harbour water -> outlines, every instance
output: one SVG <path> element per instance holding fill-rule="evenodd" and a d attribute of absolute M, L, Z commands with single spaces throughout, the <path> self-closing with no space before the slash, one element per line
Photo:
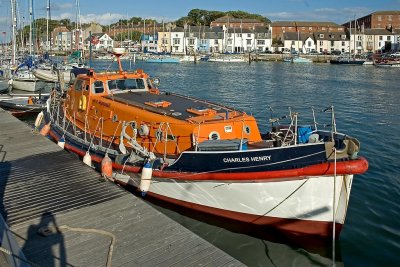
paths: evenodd
<path fill-rule="evenodd" d="M 161 79 L 160 89 L 206 99 L 213 102 L 223 103 L 253 114 L 258 119 L 261 132 L 267 132 L 270 128 L 268 120 L 271 115 L 271 107 L 275 116 L 288 115 L 289 109 L 300 113 L 299 117 L 304 119 L 304 123 L 312 123 L 311 107 L 315 108 L 319 128 L 330 123 L 330 114 L 319 112 L 333 104 L 337 121 L 337 129 L 358 138 L 361 143 L 361 155 L 368 159 L 370 166 L 366 174 L 356 176 L 354 180 L 346 222 L 336 248 L 336 265 L 359 266 L 396 266 L 400 261 L 400 152 L 400 92 L 399 87 L 400 77 L 398 69 L 384 69 L 371 66 L 339 66 L 327 64 L 293 64 L 274 62 L 267 62 L 216 64 L 211 63 L 157 64 L 137 62 L 132 65 L 132 69 L 141 68 L 146 72 Z M 259 239 L 250 235 L 235 232 L 232 228 L 212 224 L 204 220 L 184 215 L 180 211 L 157 207 L 170 217 L 239 260 L 249 266 L 332 266 L 330 245 L 311 250 L 306 242 L 294 245 L 272 238 Z M 111 62 L 97 61 L 93 66 L 96 70 L 107 69 Z M 129 62 L 124 62 L 125 69 L 130 69 Z"/>

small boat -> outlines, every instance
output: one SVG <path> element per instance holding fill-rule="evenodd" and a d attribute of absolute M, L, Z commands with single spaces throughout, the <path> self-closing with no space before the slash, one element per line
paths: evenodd
<path fill-rule="evenodd" d="M 12 89 L 15 90 L 31 92 L 34 92 L 38 90 L 36 84 L 38 80 L 32 73 L 31 70 L 18 70 L 13 76 L 11 80 Z"/>
<path fill-rule="evenodd" d="M 16 117 L 20 117 L 33 114 L 37 114 L 46 108 L 46 102 L 49 97 L 45 95 L 35 96 L 31 95 L 29 96 L 8 96 L 4 97 L 4 96 L 0 97 L 0 108 L 1 108 L 10 112 Z"/>
<path fill-rule="evenodd" d="M 246 59 L 245 61 L 244 57 L 239 56 L 223 55 L 221 56 L 211 56 L 205 61 L 210 62 L 229 62 L 233 63 L 238 62 L 246 62 Z"/>
<path fill-rule="evenodd" d="M 365 63 L 366 59 L 359 58 L 361 59 L 353 58 L 340 57 L 336 59 L 331 59 L 330 62 L 331 64 L 342 65 L 363 65 Z"/>
<path fill-rule="evenodd" d="M 289 57 L 283 58 L 284 63 L 285 62 L 296 63 L 312 63 L 312 60 L 311 60 L 307 58 L 297 56 L 295 57 Z"/>
<path fill-rule="evenodd" d="M 378 57 L 374 59 L 373 63 L 376 67 L 393 68 L 395 67 L 400 68 L 400 56 L 383 55 L 380 57 Z"/>
<path fill-rule="evenodd" d="M 159 55 L 155 56 L 151 56 L 144 59 L 145 62 L 150 63 L 180 63 L 180 59 L 178 57 L 174 57 L 167 55 Z"/>
<path fill-rule="evenodd" d="M 303 125 L 298 122 L 298 113 L 294 112 L 280 118 L 270 118 L 271 128 L 267 133 L 260 133 L 255 117 L 232 107 L 170 92 L 158 90 L 159 80 L 151 77 L 140 69 L 133 72 L 123 71 L 119 57 L 123 53 L 116 53 L 119 65 L 119 71 L 98 73 L 92 70 L 85 74 L 78 75 L 62 100 L 50 98 L 45 113 L 45 126 L 43 133 L 48 134 L 57 142 L 62 143 L 64 148 L 82 157 L 86 164 L 101 169 L 104 176 L 118 183 L 132 185 L 145 197 L 150 197 L 199 212 L 222 217 L 242 223 L 280 230 L 295 235 L 301 234 L 332 239 L 333 228 L 338 237 L 346 216 L 354 175 L 366 172 L 368 168 L 368 161 L 359 155 L 360 143 L 356 138 L 337 131 L 333 106 L 323 111 L 329 112 L 330 128 L 326 130 L 317 128 L 318 123 Z M 280 124 L 284 118 L 288 120 L 288 124 Z"/>

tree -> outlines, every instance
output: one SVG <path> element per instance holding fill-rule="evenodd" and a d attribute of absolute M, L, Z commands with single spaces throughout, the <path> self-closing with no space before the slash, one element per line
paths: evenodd
<path fill-rule="evenodd" d="M 210 11 L 198 9 L 191 9 L 186 17 L 182 17 L 175 22 L 177 26 L 182 26 L 186 23 L 193 26 L 199 25 L 203 25 L 210 26 L 211 22 L 219 18 L 224 16 L 229 15 L 235 18 L 242 19 L 256 19 L 268 24 L 271 21 L 267 18 L 257 14 L 251 14 L 244 11 L 230 11 L 226 12 L 218 11 Z"/>

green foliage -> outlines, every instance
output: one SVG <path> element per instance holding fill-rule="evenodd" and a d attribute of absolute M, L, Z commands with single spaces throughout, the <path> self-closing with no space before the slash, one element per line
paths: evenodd
<path fill-rule="evenodd" d="M 133 41 L 140 41 L 140 38 L 142 33 L 137 31 L 134 31 L 130 33 L 124 32 L 126 33 L 121 33 L 117 34 L 115 39 L 113 40 L 118 40 L 118 41 L 122 40 L 122 41 L 131 39 Z"/>
<path fill-rule="evenodd" d="M 226 12 L 216 11 L 210 11 L 198 9 L 192 9 L 187 16 L 179 19 L 175 22 L 177 26 L 182 26 L 185 22 L 189 25 L 195 26 L 196 25 L 204 25 L 209 26 L 211 22 L 219 18 L 228 15 L 240 19 L 256 19 L 266 23 L 270 23 L 269 19 L 263 16 L 256 14 L 251 14 L 244 11 L 230 11 Z"/>
<path fill-rule="evenodd" d="M 280 37 L 278 38 L 273 38 L 272 41 L 273 46 L 274 45 L 283 46 L 283 43 Z"/>

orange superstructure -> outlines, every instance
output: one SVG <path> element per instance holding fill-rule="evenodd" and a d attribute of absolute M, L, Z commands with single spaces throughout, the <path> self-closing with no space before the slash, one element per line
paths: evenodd
<path fill-rule="evenodd" d="M 140 70 L 131 73 L 123 72 L 121 68 L 119 72 L 96 73 L 91 69 L 87 75 L 79 75 L 67 93 L 67 97 L 64 105 L 66 117 L 81 130 L 89 133 L 103 140 L 112 141 L 116 145 L 123 142 L 125 146 L 130 146 L 129 138 L 133 136 L 138 143 L 149 151 L 162 154 L 178 154 L 186 150 L 192 149 L 199 143 L 205 140 L 241 139 L 249 143 L 261 141 L 261 136 L 258 129 L 257 123 L 254 117 L 227 107 L 202 100 L 166 92 L 160 92 L 155 86 L 147 74 Z"/>

